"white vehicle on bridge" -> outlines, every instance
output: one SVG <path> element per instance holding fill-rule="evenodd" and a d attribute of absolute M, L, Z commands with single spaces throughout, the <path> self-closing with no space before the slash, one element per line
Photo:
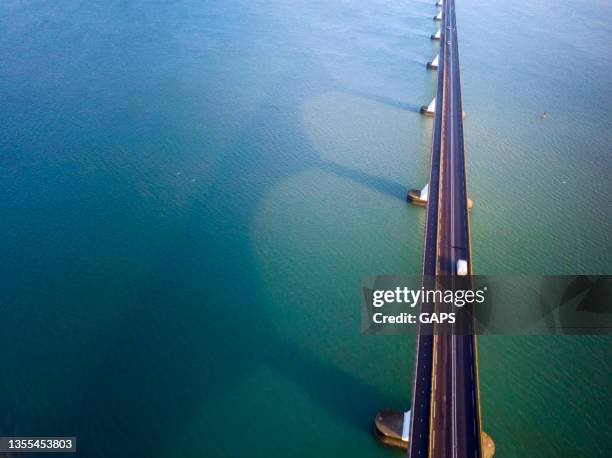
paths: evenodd
<path fill-rule="evenodd" d="M 464 259 L 459 259 L 458 261 L 457 259 L 456 267 L 457 275 L 462 276 L 466 276 L 468 273 L 468 264 L 466 260 Z"/>

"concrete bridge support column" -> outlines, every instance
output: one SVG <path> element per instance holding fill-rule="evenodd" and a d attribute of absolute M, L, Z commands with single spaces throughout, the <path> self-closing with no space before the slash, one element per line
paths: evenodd
<path fill-rule="evenodd" d="M 432 116 L 432 118 L 435 114 L 436 106 L 436 99 L 434 96 L 434 98 L 430 103 L 430 104 L 425 106 L 425 105 L 421 107 L 420 112 L 425 115 L 428 116 Z"/>
<path fill-rule="evenodd" d="M 436 55 L 434 59 L 431 61 L 427 63 L 427 68 L 432 69 L 438 69 L 439 63 L 439 55 Z"/>

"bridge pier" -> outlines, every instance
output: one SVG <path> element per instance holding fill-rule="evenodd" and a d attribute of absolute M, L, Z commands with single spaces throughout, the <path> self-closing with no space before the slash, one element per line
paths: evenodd
<path fill-rule="evenodd" d="M 433 19 L 436 21 L 441 21 L 442 19 L 442 15 L 441 10 Z"/>
<path fill-rule="evenodd" d="M 431 61 L 427 63 L 427 68 L 430 69 L 438 69 L 439 63 L 439 55 L 436 55 L 434 59 Z"/>
<path fill-rule="evenodd" d="M 373 431 L 376 438 L 383 444 L 388 446 L 406 449 L 408 448 L 410 419 L 410 411 L 404 412 L 400 412 L 388 410 L 379 412 L 376 416 L 373 427 Z"/>
<path fill-rule="evenodd" d="M 421 107 L 420 112 L 423 115 L 432 117 L 435 115 L 436 105 L 436 99 L 434 96 L 434 98 L 430 103 L 430 104 L 425 106 L 425 105 Z"/>
<path fill-rule="evenodd" d="M 428 201 L 429 187 L 427 183 L 422 190 L 417 189 L 410 189 L 407 194 L 407 201 L 415 205 L 422 206 L 426 206 Z M 472 199 L 468 197 L 467 204 L 468 210 L 472 210 L 473 203 Z"/>
<path fill-rule="evenodd" d="M 441 30 L 439 30 L 434 34 L 430 36 L 431 40 L 438 41 L 442 40 L 441 39 Z"/>
<path fill-rule="evenodd" d="M 403 412 L 390 410 L 386 410 L 378 413 L 375 418 L 373 426 L 373 432 L 378 441 L 385 445 L 403 449 L 407 449 L 409 442 L 409 429 L 410 425 L 411 411 Z M 494 442 L 490 436 L 483 431 L 481 436 L 482 452 L 482 458 L 493 458 L 495 451 L 495 446 Z"/>
<path fill-rule="evenodd" d="M 420 113 L 424 115 L 429 117 L 433 117 L 435 116 L 436 106 L 436 100 L 435 96 L 431 103 L 430 104 L 421 106 L 420 111 Z M 433 67 L 433 62 L 429 63 L 428 62 L 427 68 L 431 68 L 433 69 L 438 67 Z M 465 119 L 467 113 L 463 111 L 462 114 L 462 118 Z M 433 61 L 437 60 L 437 56 L 435 60 Z"/>
<path fill-rule="evenodd" d="M 407 196 L 407 200 L 411 203 L 416 205 L 425 206 L 428 200 L 428 183 L 422 190 L 414 189 L 409 190 Z"/>

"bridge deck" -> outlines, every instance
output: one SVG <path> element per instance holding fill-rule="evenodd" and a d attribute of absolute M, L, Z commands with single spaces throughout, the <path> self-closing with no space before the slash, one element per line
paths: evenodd
<path fill-rule="evenodd" d="M 444 0 L 442 11 L 441 35 L 433 137 L 423 263 L 423 274 L 426 282 L 433 275 L 456 275 L 457 259 L 467 260 L 471 274 L 471 259 L 462 108 L 457 33 L 454 0 Z M 415 366 L 410 440 L 408 453 L 411 458 L 424 457 L 482 457 L 476 340 L 474 336 L 432 335 L 432 329 L 423 326 L 417 339 L 417 356 Z"/>

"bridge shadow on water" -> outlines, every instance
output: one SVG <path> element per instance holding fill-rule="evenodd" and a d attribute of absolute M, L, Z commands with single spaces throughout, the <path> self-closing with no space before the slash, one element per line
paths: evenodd
<path fill-rule="evenodd" d="M 339 177 L 347 179 L 386 195 L 405 201 L 407 188 L 403 185 L 394 181 L 382 177 L 371 175 L 362 171 L 343 166 L 343 165 L 331 162 L 322 161 L 318 164 L 318 168 L 327 172 L 332 173 Z"/>
<path fill-rule="evenodd" d="M 353 89 L 342 88 L 338 90 L 340 90 L 347 93 L 357 97 L 369 100 L 389 107 L 411 112 L 416 113 L 420 113 L 420 106 L 419 106 L 405 102 L 389 97 L 370 93 Z"/>

